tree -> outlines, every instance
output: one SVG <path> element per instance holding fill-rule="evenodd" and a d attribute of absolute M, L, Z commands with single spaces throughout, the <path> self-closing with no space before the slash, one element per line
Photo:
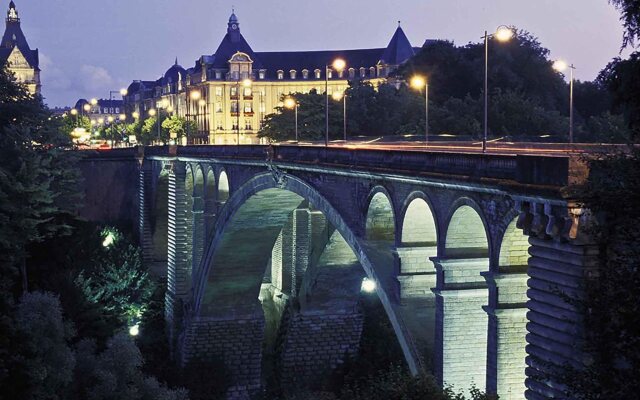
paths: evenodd
<path fill-rule="evenodd" d="M 15 311 L 15 317 L 16 335 L 14 345 L 18 346 L 18 352 L 12 352 L 13 360 L 7 381 L 13 382 L 11 385 L 3 385 L 3 395 L 9 398 L 34 399 L 66 399 L 73 376 L 72 372 L 75 365 L 75 356 L 66 341 L 70 338 L 72 332 L 69 326 L 63 321 L 62 312 L 58 299 L 51 293 L 25 293 Z"/>
<path fill-rule="evenodd" d="M 640 52 L 635 52 L 630 55 L 629 59 L 625 60 L 617 58 L 610 62 L 599 74 L 598 80 L 608 88 L 612 96 L 614 106 L 619 107 L 622 111 L 636 141 L 640 136 L 640 81 L 637 76 L 640 76 Z"/>
<path fill-rule="evenodd" d="M 195 133 L 197 129 L 195 121 L 189 120 L 188 121 L 184 118 L 176 115 L 174 115 L 162 121 L 162 127 L 164 131 L 168 132 L 170 138 L 179 140 L 184 137 L 186 137 L 190 133 Z"/>
<path fill-rule="evenodd" d="M 621 20 L 625 29 L 622 42 L 622 49 L 628 46 L 636 47 L 636 41 L 640 36 L 640 1 L 636 0 L 609 0 L 609 2 L 615 6 L 621 13 Z"/>

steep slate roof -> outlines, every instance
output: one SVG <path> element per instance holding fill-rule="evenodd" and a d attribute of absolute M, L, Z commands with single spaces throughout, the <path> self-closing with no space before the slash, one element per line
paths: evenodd
<path fill-rule="evenodd" d="M 213 68 L 228 68 L 228 62 L 235 53 L 240 52 L 247 54 L 253 62 L 253 68 L 257 69 L 262 68 L 260 61 L 256 57 L 255 53 L 242 35 L 238 24 L 238 20 L 234 12 L 232 13 L 229 19 L 227 32 L 214 54 L 214 58 L 211 64 Z"/>
<path fill-rule="evenodd" d="M 390 65 L 400 65 L 415 54 L 414 50 L 405 34 L 400 26 L 398 26 L 391 40 L 381 57 L 381 61 Z"/>
<path fill-rule="evenodd" d="M 24 34 L 21 29 L 20 23 L 19 19 L 14 20 L 7 18 L 6 21 L 6 28 L 0 44 L 0 60 L 4 64 L 10 55 L 14 47 L 17 47 L 21 52 L 31 67 L 37 69 L 39 65 L 39 59 L 38 50 L 31 50 Z M 12 0 L 9 9 L 15 9 L 15 5 Z"/>
<path fill-rule="evenodd" d="M 314 80 L 313 73 L 314 69 L 319 69 L 323 70 L 326 65 L 336 58 L 341 58 L 345 60 L 347 69 L 352 68 L 357 70 L 361 67 L 368 68 L 376 65 L 380 57 L 384 50 L 383 48 L 376 48 L 372 49 L 342 50 L 314 51 L 276 52 L 260 52 L 256 53 L 257 57 L 262 61 L 262 68 L 267 69 L 267 79 L 276 79 L 278 70 L 283 70 L 285 80 L 290 78 L 288 72 L 293 69 L 297 71 L 298 75 L 296 80 L 300 80 L 300 74 L 303 69 L 308 69 L 310 74 L 309 78 Z"/>
<path fill-rule="evenodd" d="M 170 67 L 165 73 L 163 77 L 163 83 L 175 83 L 182 79 L 185 79 L 186 75 L 186 71 L 183 67 L 178 64 L 177 57 L 175 63 L 175 64 Z"/>

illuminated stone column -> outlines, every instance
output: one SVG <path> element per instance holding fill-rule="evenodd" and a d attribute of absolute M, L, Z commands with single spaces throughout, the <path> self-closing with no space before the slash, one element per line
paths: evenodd
<path fill-rule="evenodd" d="M 205 235 L 205 242 L 213 230 L 216 221 L 218 208 L 215 199 L 209 198 L 204 198 L 204 213 Z"/>
<path fill-rule="evenodd" d="M 487 393 L 498 394 L 500 399 L 511 400 L 519 400 L 524 399 L 525 385 L 525 374 L 527 309 L 526 304 L 527 279 L 526 266 L 522 267 L 509 267 L 504 270 L 509 272 L 489 272 L 483 273 L 489 287 L 489 305 L 484 308 L 489 317 L 487 360 Z"/>
<path fill-rule="evenodd" d="M 400 272 L 397 278 L 400 284 L 400 299 L 412 298 L 433 299 L 434 295 L 431 289 L 436 288 L 436 272 L 433 262 L 429 259 L 437 255 L 437 246 L 430 246 L 426 247 L 397 247 L 396 250 L 400 263 Z"/>
<path fill-rule="evenodd" d="M 149 162 L 143 162 L 139 171 L 138 188 L 138 201 L 139 213 L 138 226 L 140 242 L 140 245 L 142 249 L 143 260 L 147 262 L 151 261 L 153 257 L 153 250 L 152 233 L 150 223 L 151 204 L 152 192 L 152 182 L 153 178 L 152 171 L 152 164 Z"/>
<path fill-rule="evenodd" d="M 435 375 L 440 384 L 453 386 L 456 391 L 467 391 L 473 383 L 480 390 L 485 390 L 487 354 L 487 339 L 488 317 L 482 307 L 486 305 L 488 293 L 486 284 L 480 273 L 489 269 L 489 262 L 488 258 L 458 259 L 433 258 L 437 273 L 437 284 L 434 290 L 436 297 L 436 328 L 434 356 Z"/>
<path fill-rule="evenodd" d="M 192 222 L 193 227 L 192 234 L 192 239 L 193 243 L 192 248 L 192 276 L 195 276 L 200 264 L 204 250 L 206 234 L 205 204 L 203 197 L 193 197 Z"/>
<path fill-rule="evenodd" d="M 176 339 L 175 334 L 179 327 L 183 317 L 184 301 L 188 295 L 190 287 L 191 270 L 189 248 L 189 241 L 190 233 L 187 229 L 190 225 L 187 220 L 187 205 L 188 201 L 185 186 L 186 169 L 184 162 L 174 161 L 169 174 L 169 192 L 168 261 L 167 291 L 165 301 L 165 316 L 169 329 L 169 335 L 170 343 L 174 344 Z"/>

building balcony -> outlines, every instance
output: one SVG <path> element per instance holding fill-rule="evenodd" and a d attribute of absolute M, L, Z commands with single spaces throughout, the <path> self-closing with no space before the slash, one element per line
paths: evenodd
<path fill-rule="evenodd" d="M 253 95 L 247 95 L 243 96 L 243 99 L 246 100 L 253 100 Z"/>
<path fill-rule="evenodd" d="M 246 116 L 253 116 L 254 114 L 254 112 L 252 111 L 245 111 L 244 114 Z"/>

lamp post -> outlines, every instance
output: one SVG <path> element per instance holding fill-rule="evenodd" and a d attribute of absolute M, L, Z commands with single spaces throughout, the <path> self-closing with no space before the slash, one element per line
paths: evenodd
<path fill-rule="evenodd" d="M 429 141 L 429 110 L 428 106 L 429 100 L 429 88 L 428 81 L 424 78 L 420 76 L 415 76 L 411 78 L 410 85 L 414 88 L 420 90 L 424 87 L 425 93 L 425 146 L 428 147 Z"/>
<path fill-rule="evenodd" d="M 336 101 L 338 101 L 342 100 L 343 102 L 343 138 L 346 143 L 347 137 L 347 118 L 346 99 L 347 97 L 346 92 L 335 92 L 332 94 L 332 98 Z"/>
<path fill-rule="evenodd" d="M 111 132 L 111 149 L 113 149 L 114 145 L 114 134 L 113 127 L 114 117 L 110 115 L 107 118 L 107 122 L 109 123 Z"/>
<path fill-rule="evenodd" d="M 188 112 L 186 113 L 187 121 L 189 121 L 189 117 L 193 116 L 197 127 L 199 129 L 199 125 L 197 120 L 198 114 L 198 102 L 201 98 L 201 92 L 198 90 L 192 90 L 189 94 L 188 98 L 192 101 L 190 103 L 187 107 Z M 193 106 L 193 102 L 196 102 L 196 114 L 192 114 L 190 113 L 194 107 Z M 190 144 L 189 137 L 189 129 L 187 129 L 187 144 Z M 189 128 L 189 124 L 187 124 L 187 128 Z"/>
<path fill-rule="evenodd" d="M 236 127 L 237 145 L 240 145 L 240 122 L 241 100 L 240 85 L 239 74 L 236 87 L 237 101 L 237 122 Z M 243 88 L 247 88 L 251 87 L 252 83 L 251 79 L 246 78 L 242 82 Z"/>
<path fill-rule="evenodd" d="M 574 105 L 573 107 L 574 98 L 573 94 L 574 88 L 574 71 L 576 68 L 573 64 L 569 65 L 566 61 L 558 60 L 553 63 L 553 68 L 557 71 L 562 72 L 569 69 L 570 73 L 570 110 L 569 115 L 570 119 L 569 124 L 569 143 L 573 144 L 574 118 Z"/>
<path fill-rule="evenodd" d="M 153 117 L 157 115 L 158 113 L 155 108 L 152 108 L 148 110 L 148 116 Z"/>
<path fill-rule="evenodd" d="M 76 120 L 76 127 L 79 127 L 78 112 L 78 110 L 74 108 L 70 110 L 70 114 L 74 116 Z"/>
<path fill-rule="evenodd" d="M 325 65 L 325 95 L 326 99 L 325 104 L 325 146 L 328 146 L 329 140 L 329 101 L 328 86 L 329 78 L 328 76 L 331 68 L 335 69 L 337 72 L 341 72 L 346 66 L 346 62 L 339 58 L 335 59 L 331 65 Z"/>
<path fill-rule="evenodd" d="M 118 91 L 109 91 L 109 111 L 111 115 L 114 112 L 110 110 L 113 108 L 113 95 L 114 93 L 118 94 L 119 93 L 122 97 L 124 101 L 124 95 L 125 97 L 128 93 L 127 89 L 123 88 Z M 113 135 L 112 136 L 112 149 L 113 147 Z M 112 128 L 112 132 L 113 134 L 113 129 Z M 92 101 L 93 103 L 93 98 Z"/>
<path fill-rule="evenodd" d="M 295 139 L 295 140 L 297 144 L 299 140 L 298 135 L 298 111 L 299 103 L 292 97 L 287 97 L 284 102 L 284 106 L 289 109 L 294 109 Z"/>
<path fill-rule="evenodd" d="M 508 42 L 515 34 L 513 30 L 505 25 L 500 25 L 497 29 L 495 33 L 489 34 L 486 30 L 483 38 L 484 40 L 485 54 L 484 77 L 484 129 L 482 143 L 482 152 L 486 153 L 487 149 L 488 129 L 488 44 L 490 38 L 495 38 L 500 42 Z"/>

